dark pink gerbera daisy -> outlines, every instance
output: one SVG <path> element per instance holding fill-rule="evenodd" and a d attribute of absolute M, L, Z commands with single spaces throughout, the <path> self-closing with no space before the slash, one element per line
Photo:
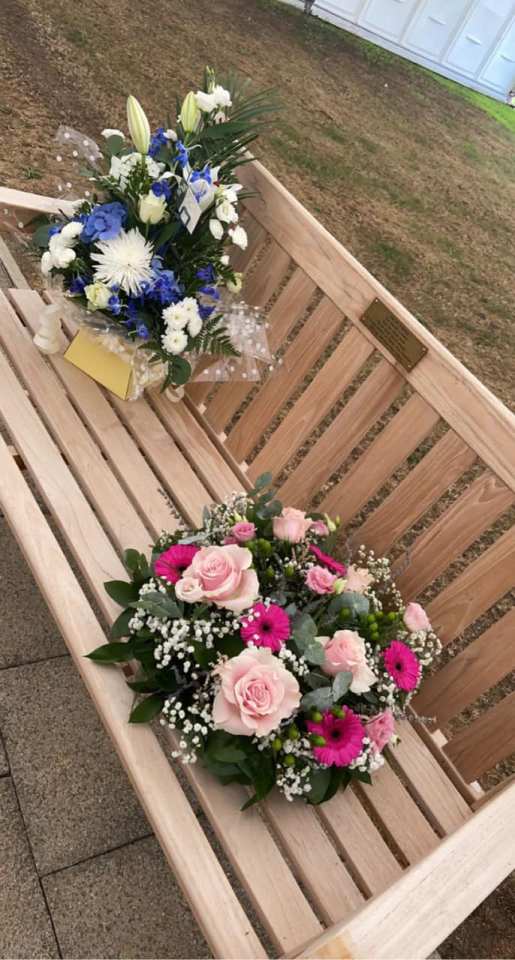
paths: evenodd
<path fill-rule="evenodd" d="M 419 679 L 421 669 L 419 660 L 410 648 L 405 644 L 399 641 L 393 641 L 385 651 L 383 655 L 385 668 L 394 681 L 397 687 L 402 690 L 408 692 L 415 689 Z"/>
<path fill-rule="evenodd" d="M 177 544 L 162 553 L 155 562 L 154 569 L 157 576 L 163 577 L 173 584 L 177 583 L 182 577 L 184 572 L 190 565 L 193 558 L 199 549 L 197 546 L 185 544 Z"/>
<path fill-rule="evenodd" d="M 241 621 L 240 635 L 246 644 L 252 643 L 259 647 L 267 647 L 275 652 L 279 651 L 290 636 L 291 632 L 290 620 L 287 614 L 282 608 L 275 604 L 266 605 L 262 603 L 256 603 Z"/>
<path fill-rule="evenodd" d="M 347 567 L 339 562 L 329 555 L 325 554 L 320 548 L 313 544 L 311 544 L 309 549 L 311 553 L 313 553 L 319 562 L 335 573 L 341 576 L 345 575 L 347 571 Z"/>
<path fill-rule="evenodd" d="M 343 767 L 348 765 L 362 753 L 363 738 L 367 735 L 364 726 L 359 716 L 347 707 L 343 707 L 344 714 L 343 718 L 337 718 L 329 711 L 325 712 L 321 722 L 316 723 L 311 721 L 307 723 L 308 730 L 324 738 L 327 743 L 323 746 L 313 746 L 313 754 L 318 761 L 326 765 Z"/>

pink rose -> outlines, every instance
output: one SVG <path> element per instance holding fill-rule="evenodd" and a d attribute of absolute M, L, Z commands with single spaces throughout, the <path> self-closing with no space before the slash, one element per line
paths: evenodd
<path fill-rule="evenodd" d="M 431 624 L 425 611 L 421 605 L 415 602 L 411 602 L 406 607 L 403 618 L 405 625 L 410 632 L 426 631 L 431 629 Z"/>
<path fill-rule="evenodd" d="M 329 534 L 329 529 L 325 522 L 319 519 L 312 521 L 311 532 L 318 536 L 323 537 L 327 537 Z"/>
<path fill-rule="evenodd" d="M 281 721 L 291 716 L 299 706 L 301 697 L 299 685 L 296 678 L 267 647 L 247 649 L 234 658 L 228 660 L 216 669 L 222 683 L 213 703 L 213 719 L 216 727 L 236 735 L 265 737 L 280 725 Z"/>
<path fill-rule="evenodd" d="M 281 515 L 273 519 L 273 533 L 276 538 L 293 543 L 297 543 L 304 539 L 313 522 L 310 518 L 306 516 L 305 512 L 291 507 L 287 507 L 282 510 Z"/>
<path fill-rule="evenodd" d="M 318 594 L 329 594 L 333 592 L 335 582 L 337 579 L 336 575 L 330 572 L 327 568 L 318 565 L 310 568 L 307 573 L 305 582 L 311 590 Z"/>
<path fill-rule="evenodd" d="M 201 601 L 204 596 L 203 590 L 200 582 L 197 578 L 189 576 L 183 576 L 175 585 L 175 591 L 177 599 L 184 602 L 193 603 Z"/>
<path fill-rule="evenodd" d="M 381 753 L 391 739 L 394 732 L 395 724 L 395 720 L 391 711 L 387 710 L 372 717 L 367 721 L 365 726 L 366 734 L 372 742 L 376 753 Z"/>
<path fill-rule="evenodd" d="M 256 535 L 256 528 L 254 523 L 245 521 L 241 521 L 234 524 L 231 529 L 231 533 L 236 543 L 243 543 L 254 539 Z"/>
<path fill-rule="evenodd" d="M 377 678 L 367 663 L 366 656 L 365 641 L 357 632 L 349 630 L 336 631 L 332 638 L 321 637 L 317 638 L 324 644 L 325 652 L 325 659 L 321 669 L 328 675 L 334 676 L 343 671 L 352 673 L 353 680 L 350 686 L 351 693 L 361 694 L 369 691 L 371 686 L 376 682 Z"/>
<path fill-rule="evenodd" d="M 202 592 L 202 599 L 238 613 L 252 605 L 259 595 L 259 582 L 255 570 L 250 569 L 253 559 L 250 550 L 236 545 L 204 547 L 196 553 L 189 567 L 184 571 L 183 579 L 189 578 L 198 581 Z"/>
<path fill-rule="evenodd" d="M 348 591 L 353 592 L 362 593 L 373 583 L 374 577 L 366 568 L 358 568 L 353 565 L 350 565 L 347 570 L 345 588 Z"/>

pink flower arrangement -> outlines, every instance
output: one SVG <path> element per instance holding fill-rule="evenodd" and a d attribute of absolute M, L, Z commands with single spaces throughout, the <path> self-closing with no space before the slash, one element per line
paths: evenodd
<path fill-rule="evenodd" d="M 424 609 L 419 603 L 411 602 L 407 606 L 404 612 L 403 619 L 406 627 L 411 632 L 427 631 L 431 629 L 431 624 L 427 615 Z"/>
<path fill-rule="evenodd" d="M 331 594 L 334 590 L 334 585 L 338 577 L 325 567 L 317 565 L 310 568 L 306 575 L 306 585 L 314 592 L 321 595 L 326 594 Z"/>
<path fill-rule="evenodd" d="M 374 578 L 367 569 L 350 565 L 347 570 L 346 577 L 345 589 L 351 592 L 363 593 L 372 585 Z"/>
<path fill-rule="evenodd" d="M 198 598 L 238 613 L 247 608 L 256 600 L 259 593 L 259 584 L 256 572 L 251 567 L 254 558 L 249 550 L 236 545 L 204 547 L 195 552 L 190 565 L 184 572 L 183 579 L 195 580 L 203 594 Z M 183 585 L 180 580 L 176 585 L 176 590 L 182 591 Z"/>
<path fill-rule="evenodd" d="M 291 627 L 289 618 L 284 609 L 272 603 L 267 606 L 262 603 L 254 604 L 246 616 L 241 621 L 242 626 L 240 632 L 242 638 L 247 645 L 251 643 L 258 647 L 267 647 L 275 652 L 279 651 L 284 645 L 291 635 Z"/>
<path fill-rule="evenodd" d="M 165 578 L 169 583 L 176 584 L 180 579 L 185 571 L 190 565 L 195 555 L 199 550 L 198 546 L 177 544 L 171 547 L 160 555 L 155 562 L 154 569 L 157 576 Z"/>
<path fill-rule="evenodd" d="M 308 721 L 307 726 L 309 731 L 325 740 L 325 745 L 313 747 L 313 753 L 317 760 L 325 765 L 343 767 L 347 766 L 361 754 L 363 745 L 363 739 L 366 733 L 364 725 L 358 715 L 352 709 L 344 708 L 343 717 L 339 718 L 333 715 L 331 711 L 324 712 L 321 722 Z"/>
<path fill-rule="evenodd" d="M 323 643 L 325 657 L 322 668 L 325 673 L 331 676 L 335 676 L 341 672 L 352 672 L 353 679 L 350 688 L 351 692 L 361 694 L 369 691 L 372 685 L 377 682 L 377 678 L 367 662 L 365 643 L 363 639 L 356 631 L 346 630 L 340 630 L 335 632 L 331 638 L 319 637 L 318 640 Z"/>
<path fill-rule="evenodd" d="M 232 526 L 231 530 L 231 534 L 236 542 L 241 544 L 255 539 L 256 535 L 256 527 L 253 522 L 239 521 Z"/>
<path fill-rule="evenodd" d="M 221 680 L 221 687 L 214 700 L 213 715 L 215 727 L 236 735 L 264 737 L 278 727 L 283 720 L 291 716 L 298 708 L 301 696 L 298 681 L 267 648 L 256 649 L 250 648 L 215 669 Z"/>
<path fill-rule="evenodd" d="M 324 553 L 320 548 L 313 544 L 311 544 L 309 550 L 315 556 L 319 563 L 323 565 L 339 576 L 345 576 L 347 570 L 346 566 L 329 555 Z"/>
<path fill-rule="evenodd" d="M 408 692 L 413 691 L 417 686 L 420 674 L 420 663 L 418 659 L 411 649 L 405 644 L 399 641 L 393 641 L 385 651 L 383 656 L 385 668 L 394 681 L 397 687 L 403 691 Z"/>
<path fill-rule="evenodd" d="M 371 740 L 376 753 L 381 753 L 393 737 L 395 725 L 395 720 L 391 711 L 386 710 L 366 720 L 365 730 L 366 734 Z"/>
<path fill-rule="evenodd" d="M 313 520 L 310 529 L 311 533 L 315 534 L 316 536 L 323 537 L 327 537 L 329 534 L 329 529 L 327 525 L 322 519 L 317 519 Z"/>
<path fill-rule="evenodd" d="M 313 520 L 306 516 L 305 512 L 295 508 L 287 507 L 282 510 L 281 514 L 273 519 L 273 530 L 274 536 L 278 539 L 293 543 L 298 543 L 305 539 L 306 534 L 313 524 Z"/>

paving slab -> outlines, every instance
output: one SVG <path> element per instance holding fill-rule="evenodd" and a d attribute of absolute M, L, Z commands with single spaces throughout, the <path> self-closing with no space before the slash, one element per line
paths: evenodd
<path fill-rule="evenodd" d="M 98 718 L 73 664 L 66 656 L 34 664 L 0 670 L 0 724 L 30 841 L 39 873 L 45 874 L 149 834 L 150 828 L 111 744 Z"/>
<path fill-rule="evenodd" d="M 67 651 L 59 633 L 6 521 L 3 517 L 0 521 L 0 590 L 3 598 L 2 609 L 2 638 L 0 646 L 0 669 L 6 667 L 60 655 Z"/>
<path fill-rule="evenodd" d="M 11 778 L 0 779 L 0 957 L 15 960 L 19 958 L 57 958 L 59 954 L 46 904 L 28 844 L 13 785 Z"/>
<path fill-rule="evenodd" d="M 70 958 L 159 958 L 202 958 L 212 956 L 154 837 L 150 837 L 44 878 L 43 884 L 63 957 Z"/>

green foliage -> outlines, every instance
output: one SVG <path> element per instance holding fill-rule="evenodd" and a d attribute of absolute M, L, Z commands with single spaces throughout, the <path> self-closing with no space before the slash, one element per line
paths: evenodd
<path fill-rule="evenodd" d="M 162 696 L 158 694 L 153 694 L 140 702 L 131 712 L 129 719 L 129 723 L 148 723 L 153 719 L 161 712 L 164 700 Z"/>
<path fill-rule="evenodd" d="M 129 661 L 133 658 L 133 651 L 131 643 L 124 643 L 112 642 L 99 647 L 87 655 L 88 658 L 97 662 L 106 663 L 117 663 Z"/>

